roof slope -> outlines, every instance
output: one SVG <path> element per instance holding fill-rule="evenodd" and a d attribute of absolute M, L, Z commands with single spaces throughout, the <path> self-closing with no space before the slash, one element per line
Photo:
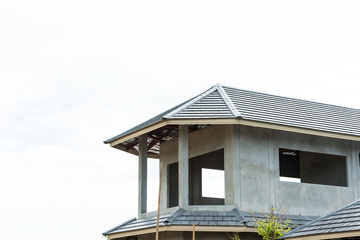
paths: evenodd
<path fill-rule="evenodd" d="M 244 119 L 263 122 L 311 129 L 338 133 L 354 135 L 360 136 L 360 110 L 342 107 L 320 103 L 266 94 L 248 91 L 227 87 L 223 87 L 224 90 L 241 114 Z"/>
<path fill-rule="evenodd" d="M 199 226 L 237 226 L 241 227 L 248 226 L 253 226 L 251 219 L 252 219 L 252 215 L 249 213 L 244 211 L 240 211 L 236 208 L 230 211 L 188 211 L 181 208 L 172 215 L 167 215 L 161 216 L 159 222 L 159 226 L 183 225 L 190 226 L 194 225 Z M 156 226 L 156 217 L 151 218 L 143 219 L 138 219 L 134 218 L 114 228 L 103 233 L 104 235 L 108 235 L 116 233 L 124 232 L 143 229 L 148 228 L 152 228 Z M 299 227 L 310 221 L 316 217 L 309 216 L 287 215 L 286 218 L 291 219 L 291 223 L 298 227 Z M 262 214 L 256 214 L 260 216 Z"/>
<path fill-rule="evenodd" d="M 151 125 L 159 122 L 165 119 L 202 119 L 206 118 L 210 119 L 215 118 L 235 118 L 240 116 L 236 109 L 223 91 L 220 85 L 215 85 L 206 91 L 185 102 L 166 111 L 150 119 L 145 122 L 134 127 L 114 137 L 103 142 L 105 143 L 109 143 L 112 141 L 127 135 L 138 130 L 145 128 Z"/>
<path fill-rule="evenodd" d="M 360 200 L 358 200 L 336 211 L 315 220 L 305 225 L 290 232 L 284 236 L 285 239 L 297 237 L 301 237 L 305 236 L 321 234 L 337 233 L 353 231 L 360 231 Z"/>
<path fill-rule="evenodd" d="M 360 110 L 314 102 L 284 97 L 261 93 L 243 90 L 225 86 L 215 85 L 210 89 L 179 105 L 162 113 L 151 119 L 131 129 L 104 142 L 109 143 L 117 139 L 167 119 L 219 119 L 240 118 L 247 120 L 302 128 L 356 136 L 360 136 Z"/>

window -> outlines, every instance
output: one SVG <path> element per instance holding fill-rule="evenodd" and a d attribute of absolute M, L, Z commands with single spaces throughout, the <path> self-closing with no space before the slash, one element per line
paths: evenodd
<path fill-rule="evenodd" d="M 168 185 L 167 183 L 168 189 L 168 207 L 173 207 L 178 206 L 178 194 L 179 190 L 178 185 L 178 163 L 168 164 Z"/>
<path fill-rule="evenodd" d="M 296 150 L 279 148 L 280 181 L 284 181 L 299 182 L 304 183 L 319 184 L 337 186 L 347 186 L 347 181 L 346 158 L 345 156 L 325 154 L 321 153 L 308 152 Z"/>
<path fill-rule="evenodd" d="M 208 153 L 189 159 L 189 205 L 225 205 L 225 199 L 224 195 L 225 189 L 224 178 L 224 148 L 216 151 Z"/>
<path fill-rule="evenodd" d="M 201 179 L 202 185 L 202 197 L 213 198 L 220 198 L 224 199 L 225 197 L 225 192 L 224 185 L 225 187 L 224 178 L 224 172 L 223 170 L 219 170 L 204 168 L 201 169 L 202 181 Z"/>

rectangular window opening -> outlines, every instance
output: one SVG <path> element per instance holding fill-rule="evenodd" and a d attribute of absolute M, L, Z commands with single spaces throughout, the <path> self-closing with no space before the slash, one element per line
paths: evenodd
<path fill-rule="evenodd" d="M 279 148 L 279 154 L 280 176 L 280 181 L 294 182 L 338 186 L 347 186 L 347 176 L 346 157 L 344 156 L 310 152 Z"/>
<path fill-rule="evenodd" d="M 176 162 L 177 163 L 169 164 L 168 167 L 168 184 L 167 182 L 168 190 L 168 207 L 174 207 L 178 206 L 178 194 L 179 190 L 178 185 L 178 163 Z"/>
<path fill-rule="evenodd" d="M 213 198 L 217 198 L 224 199 L 225 197 L 225 192 L 224 185 L 225 187 L 224 178 L 224 171 L 222 170 L 210 169 L 206 168 L 202 168 L 201 170 L 202 180 L 202 197 Z"/>
<path fill-rule="evenodd" d="M 219 150 L 215 151 L 198 156 L 189 159 L 189 205 L 225 205 L 225 190 L 224 157 L 224 149 Z"/>

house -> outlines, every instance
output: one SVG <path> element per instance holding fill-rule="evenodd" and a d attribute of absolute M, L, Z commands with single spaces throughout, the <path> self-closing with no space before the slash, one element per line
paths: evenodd
<path fill-rule="evenodd" d="M 215 85 L 210 89 L 179 105 L 129 130 L 106 141 L 110 146 L 139 156 L 139 179 L 138 216 L 103 233 L 111 239 L 154 239 L 157 212 L 147 212 L 147 158 L 158 158 L 161 164 L 161 185 L 159 229 L 161 239 L 190 239 L 194 224 L 197 239 L 228 239 L 226 232 L 241 232 L 241 239 L 260 239 L 252 226 L 249 211 L 262 212 L 280 204 L 288 208 L 288 218 L 299 227 L 312 220 L 317 216 L 325 214 L 360 198 L 360 110 L 301 100 L 248 91 L 219 85 Z"/>

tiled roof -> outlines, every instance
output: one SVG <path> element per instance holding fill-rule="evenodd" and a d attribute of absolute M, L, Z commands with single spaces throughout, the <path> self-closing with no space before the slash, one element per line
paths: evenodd
<path fill-rule="evenodd" d="M 283 125 L 331 132 L 345 134 L 360 136 L 360 110 L 314 102 L 278 96 L 248 91 L 227 87 L 223 87 L 224 90 L 241 114 L 243 119 Z"/>
<path fill-rule="evenodd" d="M 249 91 L 217 85 L 216 85 L 203 93 L 173 108 L 168 110 L 145 122 L 131 129 L 104 142 L 108 143 L 122 137 L 166 119 L 218 119 L 241 118 L 247 120 L 308 129 L 317 130 L 350 135 L 360 136 L 360 110 L 314 102 L 284 97 Z"/>
<path fill-rule="evenodd" d="M 253 227 L 252 220 L 253 216 L 249 213 L 244 211 L 240 211 L 236 208 L 230 211 L 188 211 L 181 208 L 172 215 L 165 215 L 160 217 L 159 226 L 182 225 L 193 226 L 191 225 L 202 226 L 246 226 Z M 138 219 L 134 218 L 118 226 L 103 233 L 105 235 L 149 228 L 152 228 L 156 226 L 156 217 L 151 218 L 143 219 Z M 315 218 L 310 216 L 286 215 L 285 219 L 291 219 L 291 223 L 296 227 L 299 227 Z M 257 216 L 262 216 L 259 212 Z"/>
<path fill-rule="evenodd" d="M 315 220 L 301 227 L 291 231 L 283 237 L 286 239 L 320 234 L 338 233 L 353 231 L 360 231 L 360 200 L 357 201 L 352 203 L 348 205 L 343 208 Z"/>

